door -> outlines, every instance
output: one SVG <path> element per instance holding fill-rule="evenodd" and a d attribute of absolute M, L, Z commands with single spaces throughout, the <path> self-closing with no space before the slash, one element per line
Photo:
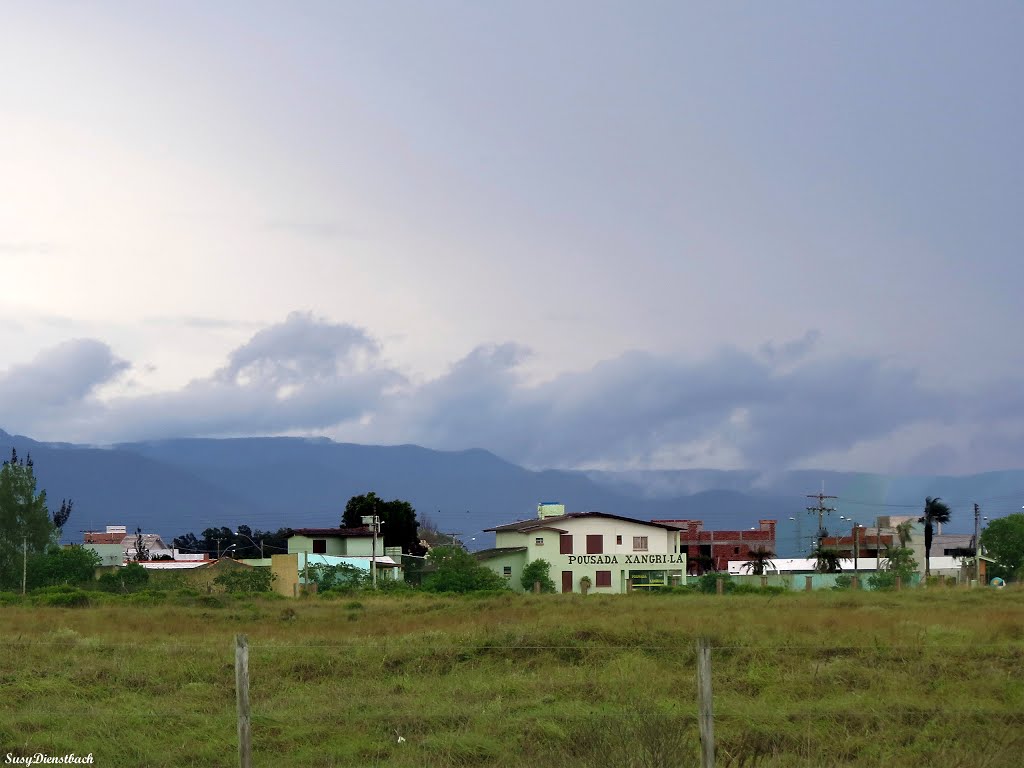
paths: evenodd
<path fill-rule="evenodd" d="M 573 571 L 562 571 L 562 593 L 569 593 L 573 592 Z"/>

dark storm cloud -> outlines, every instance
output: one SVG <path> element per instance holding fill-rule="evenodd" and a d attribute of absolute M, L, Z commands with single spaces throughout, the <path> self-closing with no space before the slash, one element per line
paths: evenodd
<path fill-rule="evenodd" d="M 751 467 L 780 467 L 826 451 L 847 448 L 860 441 L 876 438 L 912 423 L 941 415 L 946 399 L 926 392 L 911 371 L 894 369 L 873 360 L 821 360 L 785 367 L 736 350 L 724 350 L 703 362 L 685 363 L 635 351 L 602 363 L 583 373 L 564 374 L 538 387 L 523 386 L 514 370 L 523 353 L 519 348 L 495 347 L 477 350 L 450 371 L 395 406 L 393 426 L 418 441 L 443 447 L 485 446 L 513 459 L 539 466 L 645 462 L 671 447 L 706 441 L 730 446 Z"/>

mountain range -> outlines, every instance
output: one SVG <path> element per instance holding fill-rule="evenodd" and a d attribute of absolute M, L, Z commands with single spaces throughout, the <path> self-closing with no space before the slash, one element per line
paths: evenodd
<path fill-rule="evenodd" d="M 759 519 L 779 519 L 778 547 L 780 556 L 796 552 L 798 532 L 806 543 L 817 524 L 804 510 L 817 501 L 806 497 L 822 488 L 840 499 L 825 501 L 836 508 L 829 527 L 849 530 L 849 521 L 838 521 L 839 514 L 869 525 L 877 514 L 915 514 L 926 496 L 941 496 L 954 507 L 951 530 L 972 530 L 974 501 L 981 503 L 986 515 L 994 517 L 1020 510 L 1024 497 L 1024 470 L 957 477 L 893 476 L 861 473 L 805 470 L 767 473 L 746 470 L 608 471 L 532 470 L 511 463 L 485 450 L 437 451 L 413 445 L 377 446 L 337 443 L 325 438 L 291 438 L 171 439 L 100 447 L 63 443 L 45 443 L 0 431 L 0 450 L 6 458 L 13 446 L 21 456 L 31 453 L 39 486 L 47 491 L 51 507 L 62 498 L 74 499 L 74 514 L 65 529 L 65 541 L 81 541 L 81 532 L 118 524 L 171 537 L 212 527 L 244 525 L 261 528 L 337 526 L 348 498 L 373 490 L 381 497 L 406 499 L 441 531 L 456 533 L 471 550 L 490 546 L 494 537 L 484 529 L 533 516 L 539 502 L 562 502 L 569 511 L 603 511 L 643 519 L 701 519 L 708 528 L 732 529 L 756 526 Z"/>

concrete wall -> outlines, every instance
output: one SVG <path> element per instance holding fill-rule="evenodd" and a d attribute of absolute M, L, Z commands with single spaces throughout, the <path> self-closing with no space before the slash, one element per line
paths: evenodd
<path fill-rule="evenodd" d="M 291 553 L 289 554 L 273 554 L 271 560 L 271 570 L 274 575 L 273 586 L 274 591 L 287 597 L 297 596 L 299 580 L 298 576 L 299 560 L 298 554 Z"/>

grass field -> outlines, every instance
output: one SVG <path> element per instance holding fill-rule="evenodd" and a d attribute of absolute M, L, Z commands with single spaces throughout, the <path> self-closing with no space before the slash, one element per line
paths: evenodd
<path fill-rule="evenodd" d="M 98 766 L 227 766 L 237 764 L 233 658 L 235 633 L 245 633 L 250 641 L 255 766 L 542 766 L 697 766 L 695 639 L 702 634 L 712 639 L 718 765 L 822 768 L 829 766 L 1020 766 L 1024 757 L 1024 590 L 930 590 L 894 594 L 844 593 L 732 596 L 671 595 L 450 597 L 420 594 L 292 601 L 149 593 L 128 597 L 107 597 L 80 609 L 0 604 L 0 755 L 93 753 Z"/>

